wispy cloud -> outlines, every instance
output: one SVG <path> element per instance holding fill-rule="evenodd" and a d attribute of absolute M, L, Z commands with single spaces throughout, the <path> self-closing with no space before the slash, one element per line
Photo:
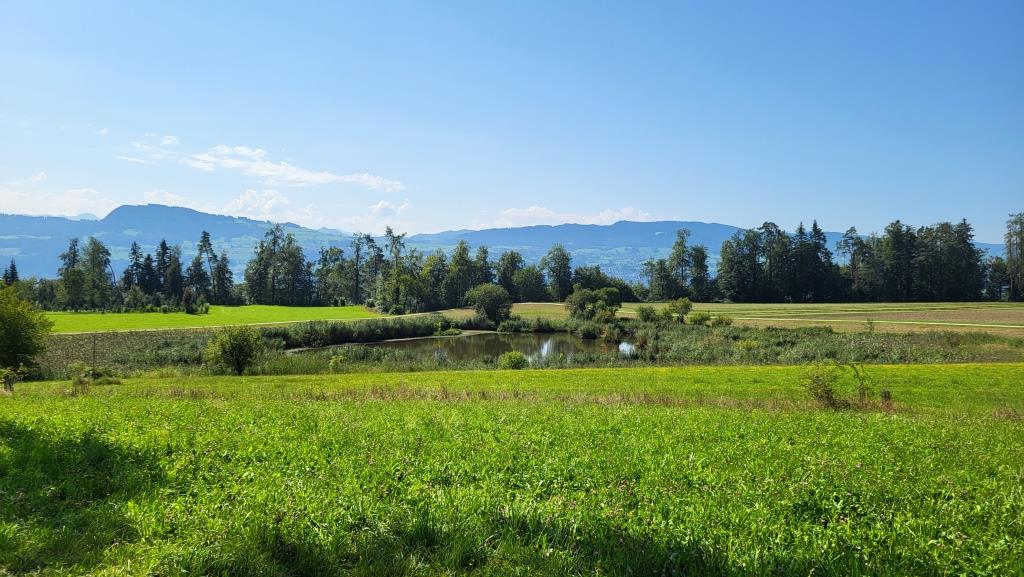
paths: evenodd
<path fill-rule="evenodd" d="M 103 127 L 95 133 L 99 136 L 104 137 L 110 134 L 110 129 L 106 127 Z"/>
<path fill-rule="evenodd" d="M 286 162 L 270 160 L 265 150 L 246 146 L 234 146 L 218 145 L 203 153 L 189 155 L 181 158 L 182 163 L 193 168 L 210 172 L 220 169 L 238 171 L 244 175 L 261 179 L 267 186 L 305 186 L 322 185 L 335 183 L 356 184 L 372 190 L 387 192 L 403 191 L 404 186 L 400 181 L 366 173 L 338 174 L 327 171 L 310 170 Z"/>
<path fill-rule="evenodd" d="M 151 165 L 153 162 L 142 158 L 125 155 L 116 155 L 115 158 L 124 161 L 132 163 Z"/>
<path fill-rule="evenodd" d="M 128 143 L 131 149 L 115 156 L 118 160 L 142 164 L 154 164 L 161 161 L 172 160 L 189 167 L 206 172 L 223 171 L 235 171 L 245 176 L 259 179 L 265 187 L 301 187 L 334 184 L 351 184 L 371 190 L 390 193 L 404 190 L 405 186 L 398 180 L 364 172 L 358 173 L 340 174 L 328 171 L 307 169 L 284 161 L 272 161 L 265 149 L 242 145 L 234 146 L 218 145 L 204 152 L 188 154 L 179 152 L 176 148 L 181 142 L 178 137 L 150 132 L 144 138 Z"/>
<path fill-rule="evenodd" d="M 617 209 L 606 209 L 598 212 L 584 213 L 558 212 L 544 206 L 535 205 L 524 208 L 508 208 L 500 211 L 499 216 L 493 224 L 497 227 L 512 227 L 542 224 L 560 224 L 567 223 L 590 224 L 611 224 L 622 220 L 639 221 L 650 221 L 656 219 L 652 214 L 630 207 L 625 207 Z"/>
<path fill-rule="evenodd" d="M 40 172 L 25 178 L 10 182 L 9 184 L 13 186 L 17 186 L 45 181 L 49 177 L 45 171 L 40 171 Z"/>

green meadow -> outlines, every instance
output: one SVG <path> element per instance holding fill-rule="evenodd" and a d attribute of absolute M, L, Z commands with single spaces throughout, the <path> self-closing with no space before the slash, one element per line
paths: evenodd
<path fill-rule="evenodd" d="M 209 309 L 209 313 L 194 315 L 181 312 L 138 312 L 116 313 L 92 312 L 46 312 L 47 316 L 54 321 L 54 333 L 73 333 L 211 327 L 233 325 L 262 324 L 279 324 L 315 320 L 349 320 L 382 316 L 363 306 L 317 307 L 297 307 L 266 305 L 224 306 L 213 305 Z"/>
<path fill-rule="evenodd" d="M 833 410 L 816 405 L 803 389 L 804 367 L 717 367 L 445 372 L 257 377 L 127 378 L 122 384 L 73 388 L 69 382 L 21 383 L 12 395 L 0 396 L 0 573 L 54 575 L 1009 575 L 1024 573 L 1024 365 L 1018 364 L 867 366 L 870 400 L 851 409 Z M 839 385 L 846 392 L 854 386 L 848 374 Z"/>

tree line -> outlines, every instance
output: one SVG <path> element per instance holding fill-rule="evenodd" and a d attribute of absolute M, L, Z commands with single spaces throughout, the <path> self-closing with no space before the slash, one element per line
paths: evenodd
<path fill-rule="evenodd" d="M 154 253 L 143 254 L 138 244 L 133 242 L 129 251 L 128 264 L 119 276 L 114 272 L 109 248 L 99 239 L 90 236 L 83 244 L 78 238 L 70 238 L 67 249 L 59 255 L 60 265 L 56 279 L 18 279 L 14 260 L 4 275 L 4 282 L 17 288 L 22 297 L 47 310 L 179 310 L 195 312 L 209 304 L 240 304 L 227 252 L 215 253 L 208 232 L 203 231 L 196 247 L 197 253 L 187 266 L 183 263 L 181 247 L 170 245 L 162 239 Z"/>
<path fill-rule="evenodd" d="M 1024 298 L 1024 212 L 1010 217 L 1005 235 L 1006 257 L 988 257 L 974 245 L 974 230 L 966 220 L 916 228 L 895 220 L 880 233 L 863 236 L 851 227 L 832 250 L 817 222 L 790 233 L 770 222 L 735 234 L 722 244 L 716 274 L 712 276 L 707 246 L 690 244 L 690 231 L 679 229 L 668 258 L 649 260 L 642 265 L 642 282 L 629 282 L 606 273 L 598 266 L 573 266 L 571 254 L 561 245 L 554 245 L 540 261 L 530 265 L 518 251 L 508 250 L 493 260 L 486 245 L 473 249 L 463 240 L 448 253 L 442 250 L 426 253 L 407 246 L 405 234 L 396 234 L 389 226 L 381 238 L 355 233 L 347 246 L 322 247 L 314 258 L 308 258 L 294 236 L 275 225 L 256 245 L 241 283 L 235 283 L 227 253 L 215 251 L 208 232 L 202 231 L 194 257 L 185 265 L 180 247 L 161 241 L 153 253 L 144 254 L 136 242 L 130 248 L 127 268 L 115 276 L 109 249 L 98 238 L 71 239 L 61 261 L 57 279 L 20 279 L 13 259 L 1 278 L 40 308 L 64 310 L 200 310 L 208 304 L 265 304 L 299 306 L 361 304 L 394 314 L 464 307 L 472 290 L 485 284 L 501 288 L 512 302 L 564 301 L 576 291 L 616 290 L 618 302 L 674 300 L 756 302 L 928 301 L 1017 300 Z"/>
<path fill-rule="evenodd" d="M 955 223 L 946 222 L 916 228 L 897 220 L 888 225 L 881 234 L 859 235 L 855 228 L 850 228 L 836 245 L 836 255 L 828 248 L 824 233 L 814 221 L 809 231 L 802 225 L 791 235 L 770 221 L 757 228 L 738 232 L 722 245 L 716 281 L 719 298 L 737 302 L 950 301 L 1021 300 L 1024 272 L 1020 246 L 1024 235 L 1024 217 L 1023 213 L 1012 216 L 1007 224 L 1006 257 L 988 257 L 975 245 L 973 227 L 965 220 Z"/>

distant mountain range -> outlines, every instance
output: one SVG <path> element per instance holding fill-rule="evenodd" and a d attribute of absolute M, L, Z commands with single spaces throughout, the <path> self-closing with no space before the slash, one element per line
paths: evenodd
<path fill-rule="evenodd" d="M 20 276 L 55 276 L 59 261 L 58 256 L 66 247 L 69 238 L 94 236 L 102 240 L 111 250 L 114 267 L 119 270 L 125 266 L 129 248 L 133 241 L 138 242 L 145 252 L 151 252 L 161 239 L 181 245 L 185 256 L 190 259 L 201 231 L 209 231 L 217 252 L 226 249 L 235 269 L 239 272 L 252 255 L 253 246 L 274 223 L 245 218 L 210 214 L 186 208 L 151 204 L 121 206 L 101 219 L 29 216 L 0 214 L 0 269 L 12 258 L 16 259 Z M 488 245 L 495 260 L 502 251 L 513 249 L 521 252 L 528 262 L 536 262 L 554 243 L 561 243 L 572 253 L 575 264 L 597 264 L 609 273 L 635 280 L 645 259 L 667 257 L 679 228 L 690 229 L 692 244 L 702 244 L 708 248 L 712 263 L 716 262 L 721 244 L 741 228 L 725 224 L 688 221 L 620 222 L 608 225 L 562 224 L 476 230 L 463 230 L 413 235 L 407 238 L 407 245 L 424 251 L 449 250 L 463 239 L 473 246 Z M 310 229 L 291 223 L 281 223 L 287 232 L 294 234 L 311 259 L 323 245 L 346 247 L 352 234 L 333 229 Z M 996 244 L 977 243 L 992 256 L 1003 255 L 1004 246 Z M 827 236 L 832 249 L 842 233 L 828 232 Z"/>

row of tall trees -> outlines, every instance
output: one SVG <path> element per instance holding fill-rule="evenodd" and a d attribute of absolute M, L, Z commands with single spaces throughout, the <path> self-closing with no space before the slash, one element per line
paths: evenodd
<path fill-rule="evenodd" d="M 1007 298 L 1007 263 L 1000 257 L 990 259 L 975 245 L 973 228 L 966 220 L 956 223 L 943 223 L 915 228 L 897 220 L 887 226 L 883 233 L 861 237 L 855 228 L 849 229 L 837 244 L 838 263 L 827 245 L 825 234 L 814 221 L 809 231 L 802 225 L 791 235 L 770 221 L 758 228 L 739 232 L 722 245 L 716 283 L 721 298 L 739 302 L 913 301 L 965 301 Z"/>
<path fill-rule="evenodd" d="M 112 266 L 110 249 L 99 239 L 90 236 L 83 244 L 78 238 L 70 239 L 66 250 L 61 253 L 57 279 L 18 279 L 16 266 L 13 261 L 4 276 L 5 284 L 14 284 L 22 297 L 45 309 L 82 310 L 143 309 L 154 307 L 191 310 L 202 303 L 227 304 L 238 302 L 229 260 L 225 252 L 215 254 L 208 232 L 204 231 L 197 245 L 197 253 L 188 266 L 184 266 L 181 249 L 162 240 L 154 253 L 144 254 L 137 243 L 132 243 L 128 258 L 129 264 L 118 277 Z"/>
<path fill-rule="evenodd" d="M 690 230 L 679 229 L 668 259 L 647 260 L 643 266 L 643 275 L 647 282 L 645 300 L 656 301 L 666 301 L 686 297 L 702 301 L 711 300 L 714 296 L 714 289 L 708 265 L 708 251 L 704 245 L 689 245 Z"/>
<path fill-rule="evenodd" d="M 248 302 L 263 304 L 304 305 L 364 304 L 389 312 L 427 311 L 466 306 L 467 292 L 480 285 L 496 284 L 505 289 L 513 300 L 518 302 L 564 300 L 578 283 L 592 289 L 615 285 L 632 296 L 630 285 L 602 272 L 599 267 L 580 267 L 573 270 L 570 253 L 558 244 L 536 265 L 527 265 L 522 255 L 515 251 L 504 252 L 494 262 L 487 247 L 473 248 L 461 241 L 450 253 L 440 250 L 428 254 L 407 247 L 404 234 L 397 234 L 389 226 L 381 240 L 366 234 L 354 234 L 347 249 L 338 246 L 322 248 L 316 260 L 308 260 L 294 237 L 275 226 L 256 247 L 255 255 L 246 268 L 244 290 Z"/>
<path fill-rule="evenodd" d="M 439 250 L 428 254 L 407 246 L 404 236 L 388 228 L 382 238 L 355 233 L 347 247 L 324 247 L 310 260 L 294 237 L 275 225 L 254 248 L 254 256 L 246 265 L 243 285 L 236 286 L 226 252 L 216 253 L 208 233 L 203 231 L 191 261 L 184 263 L 181 248 L 161 241 L 153 254 L 146 254 L 133 242 L 128 257 L 129 265 L 116 277 L 108 248 L 97 238 L 69 240 L 56 280 L 20 280 L 13 259 L 1 279 L 41 307 L 75 310 L 163 306 L 188 308 L 196 303 L 306 305 L 366 304 L 388 312 L 425 311 L 466 306 L 466 294 L 478 285 L 497 284 L 516 302 L 563 301 L 578 287 L 592 291 L 615 287 L 623 301 L 663 301 L 686 297 L 699 301 L 721 299 L 739 302 L 916 301 L 958 301 L 1024 298 L 1024 212 L 1007 221 L 1005 258 L 988 258 L 975 246 L 973 228 L 965 221 L 916 228 L 895 220 L 880 234 L 862 236 L 851 227 L 831 251 L 825 234 L 816 222 L 789 233 L 770 221 L 755 229 L 740 231 L 722 244 L 716 278 L 710 274 L 708 248 L 691 244 L 689 230 L 679 230 L 668 258 L 647 261 L 642 267 L 646 284 L 632 284 L 604 273 L 598 266 L 573 266 L 570 252 L 555 244 L 537 264 L 528 264 L 518 251 L 506 251 L 493 260 L 487 246 L 474 249 L 462 241 L 449 253 Z"/>

